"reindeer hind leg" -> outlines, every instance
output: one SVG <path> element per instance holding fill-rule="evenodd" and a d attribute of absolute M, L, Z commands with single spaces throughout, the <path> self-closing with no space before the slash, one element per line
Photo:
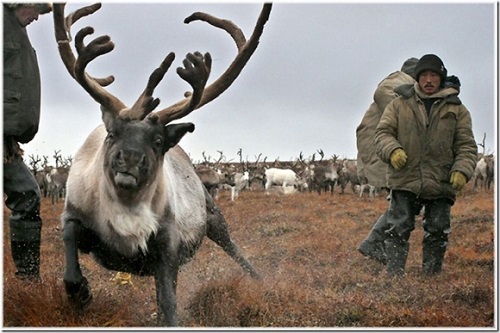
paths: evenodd
<path fill-rule="evenodd" d="M 261 279 L 260 275 L 253 266 L 243 254 L 239 247 L 234 243 L 230 237 L 226 221 L 220 209 L 215 205 L 208 192 L 206 192 L 207 204 L 207 237 L 218 245 L 232 258 L 246 271 L 255 279 Z"/>

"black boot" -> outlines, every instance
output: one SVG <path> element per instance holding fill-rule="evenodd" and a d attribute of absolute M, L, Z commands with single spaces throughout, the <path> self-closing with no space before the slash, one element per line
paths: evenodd
<path fill-rule="evenodd" d="M 35 281 L 39 281 L 40 279 L 39 269 L 40 265 L 40 242 L 31 242 L 11 241 L 11 248 L 13 260 L 17 270 L 15 274 L 19 277 L 24 278 Z"/>
<path fill-rule="evenodd" d="M 385 243 L 384 243 L 386 236 L 385 232 L 388 228 L 387 219 L 387 213 L 384 213 L 377 221 L 371 230 L 367 238 L 358 246 L 357 250 L 363 255 L 378 262 L 383 264 L 387 264 L 387 256 L 385 250 Z"/>
<path fill-rule="evenodd" d="M 426 211 L 425 218 L 423 222 L 424 235 L 422 243 L 423 252 L 422 255 L 422 271 L 424 275 L 432 275 L 441 273 L 444 256 L 447 248 L 448 240 L 448 236 L 451 231 L 451 227 L 450 223 L 451 219 L 450 214 L 450 206 L 449 202 L 443 199 L 434 201 Z"/>
<path fill-rule="evenodd" d="M 442 268 L 443 261 L 447 246 L 447 234 L 437 235 L 433 235 L 425 232 L 423 243 L 422 266 L 422 270 L 424 275 L 432 275 L 437 274 L 441 272 Z"/>
<path fill-rule="evenodd" d="M 424 275 L 434 275 L 439 273 L 442 271 L 442 267 L 444 256 L 446 251 L 446 247 L 435 247 L 423 246 L 423 257 L 422 270 Z"/>
<path fill-rule="evenodd" d="M 387 264 L 387 275 L 390 277 L 402 276 L 404 274 L 406 262 L 409 250 L 409 243 L 404 240 L 396 238 L 390 238 L 385 240 L 385 249 L 387 256 L 388 261 Z"/>
<path fill-rule="evenodd" d="M 39 216 L 37 208 L 35 210 L 28 212 L 12 212 L 10 220 L 10 237 L 12 257 L 17 270 L 16 276 L 23 278 L 27 278 L 34 281 L 36 280 L 40 281 L 39 267 L 40 269 L 40 252 L 41 234 L 42 222 Z"/>

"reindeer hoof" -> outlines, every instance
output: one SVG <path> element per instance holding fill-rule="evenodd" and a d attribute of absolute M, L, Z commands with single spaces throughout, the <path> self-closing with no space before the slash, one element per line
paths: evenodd
<path fill-rule="evenodd" d="M 87 280 L 85 276 L 81 282 L 69 282 L 65 281 L 65 286 L 68 297 L 69 303 L 73 306 L 78 310 L 82 310 L 86 308 L 92 301 L 93 297 Z"/>

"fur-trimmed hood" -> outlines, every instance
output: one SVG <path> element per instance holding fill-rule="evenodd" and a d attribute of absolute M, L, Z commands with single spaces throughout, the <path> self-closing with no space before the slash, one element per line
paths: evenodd
<path fill-rule="evenodd" d="M 26 3 L 22 2 L 24 3 L 4 3 L 4 6 L 13 10 L 17 8 L 22 6 L 29 7 L 34 7 L 38 8 L 40 15 L 46 14 L 51 12 L 52 10 L 52 3 Z"/>
<path fill-rule="evenodd" d="M 446 87 L 440 90 L 436 93 L 432 95 L 425 95 L 420 89 L 417 81 L 416 83 L 412 84 L 407 84 L 399 86 L 394 91 L 399 95 L 406 99 L 410 98 L 416 94 L 421 98 L 434 98 L 445 99 L 447 103 L 459 105 L 463 103 L 458 96 L 460 91 L 454 87 Z"/>

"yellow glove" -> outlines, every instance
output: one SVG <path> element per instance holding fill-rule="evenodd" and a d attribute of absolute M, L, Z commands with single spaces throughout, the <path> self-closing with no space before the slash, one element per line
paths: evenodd
<path fill-rule="evenodd" d="M 466 176 L 461 172 L 459 171 L 455 171 L 451 173 L 450 182 L 454 190 L 455 189 L 457 191 L 461 191 L 464 186 L 467 182 Z"/>
<path fill-rule="evenodd" d="M 400 148 L 396 148 L 391 154 L 390 158 L 390 162 L 393 167 L 396 171 L 400 170 L 406 164 L 407 160 L 407 155 L 404 150 L 405 149 Z"/>

